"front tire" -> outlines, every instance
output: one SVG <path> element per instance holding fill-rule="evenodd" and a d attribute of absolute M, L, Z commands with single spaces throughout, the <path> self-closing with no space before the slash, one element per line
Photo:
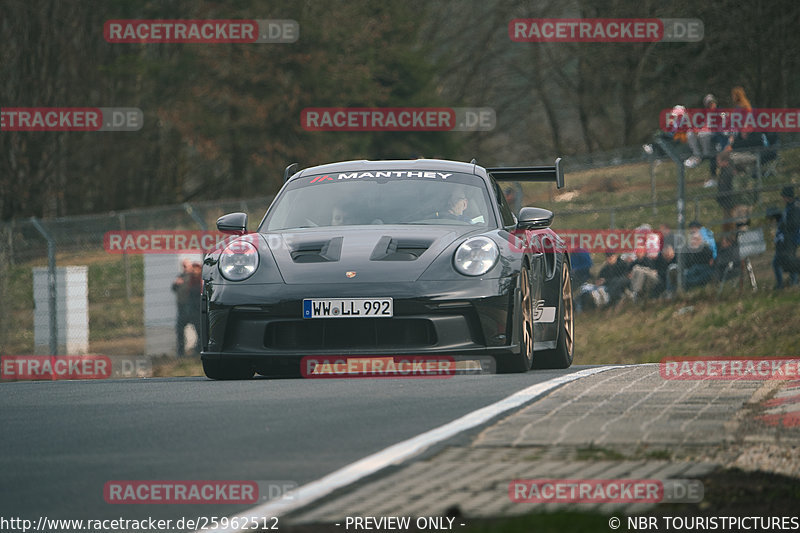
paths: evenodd
<path fill-rule="evenodd" d="M 545 350 L 537 353 L 533 362 L 533 367 L 537 369 L 562 369 L 570 367 L 574 358 L 574 316 L 571 280 L 571 269 L 568 259 L 565 255 L 562 267 L 562 278 L 560 290 L 559 309 L 558 337 L 555 349 Z"/>
<path fill-rule="evenodd" d="M 523 267 L 520 273 L 520 318 L 519 322 L 520 336 L 520 348 L 518 353 L 507 356 L 496 357 L 497 373 L 523 373 L 529 371 L 533 360 L 534 333 L 533 308 L 529 273 L 527 267 Z"/>
<path fill-rule="evenodd" d="M 217 359 L 203 359 L 202 363 L 204 372 L 208 378 L 216 380 L 242 380 L 251 379 L 255 372 L 252 365 L 249 361 L 232 359 L 231 360 Z"/>

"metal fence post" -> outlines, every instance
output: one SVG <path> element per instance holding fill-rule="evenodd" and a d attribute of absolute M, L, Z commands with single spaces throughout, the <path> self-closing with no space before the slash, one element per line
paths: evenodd
<path fill-rule="evenodd" d="M 9 277 L 10 253 L 7 253 L 9 247 L 5 238 L 0 243 L 0 301 L 8 301 L 9 297 L 8 293 Z M 0 353 L 8 351 L 7 345 L 8 340 L 7 334 L 10 329 L 9 324 L 9 317 L 7 316 L 0 316 Z M 3 233 L 8 233 L 9 226 L 3 223 Z"/>
<path fill-rule="evenodd" d="M 655 140 L 664 151 L 676 165 L 678 170 L 677 218 L 679 234 L 679 238 L 683 244 L 685 229 L 685 172 L 683 160 L 675 154 L 665 140 L 659 138 Z M 677 293 L 683 295 L 683 283 L 685 260 L 684 254 L 685 250 L 675 250 L 677 262 Z M 685 248 L 685 246 L 680 247 Z"/>
<path fill-rule="evenodd" d="M 678 187 L 677 210 L 677 217 L 679 234 L 682 244 L 685 234 L 685 216 L 684 212 L 685 200 L 685 171 L 683 163 L 677 160 L 678 172 Z M 677 293 L 683 295 L 683 282 L 685 262 L 685 249 L 678 253 L 676 250 L 677 260 Z M 683 247 L 685 248 L 685 242 Z"/>
<path fill-rule="evenodd" d="M 651 188 L 652 210 L 653 215 L 657 215 L 658 210 L 657 207 L 657 195 L 656 191 L 655 170 L 655 155 L 652 151 L 649 155 L 650 163 L 650 174 Z"/>
<path fill-rule="evenodd" d="M 763 187 L 762 171 L 761 160 L 761 156 L 762 152 L 760 149 L 756 154 L 756 164 L 757 186 L 756 184 L 757 191 L 755 195 L 755 207 L 758 208 L 761 206 L 761 195 Z"/>
<path fill-rule="evenodd" d="M 36 217 L 31 217 L 31 222 L 35 229 L 47 240 L 48 246 L 48 294 L 50 335 L 49 344 L 50 355 L 58 355 L 58 343 L 56 293 L 56 267 L 55 242 L 52 237 L 39 222 Z"/>
<path fill-rule="evenodd" d="M 129 303 L 132 297 L 131 284 L 131 275 L 130 268 L 129 259 L 128 255 L 125 250 L 125 247 L 123 247 L 123 263 L 125 275 L 126 293 L 126 301 Z M 120 213 L 119 216 L 120 229 L 124 235 L 126 231 L 126 221 L 124 213 Z"/>
<path fill-rule="evenodd" d="M 15 222 L 13 218 L 9 224 L 5 224 L 5 230 L 8 249 L 8 260 L 10 265 L 13 266 L 15 265 L 14 254 L 13 231 Z"/>

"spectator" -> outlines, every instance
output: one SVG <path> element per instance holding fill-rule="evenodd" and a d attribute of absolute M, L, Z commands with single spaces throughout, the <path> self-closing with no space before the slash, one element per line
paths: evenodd
<path fill-rule="evenodd" d="M 687 132 L 687 143 L 691 148 L 693 155 L 684 162 L 685 166 L 689 168 L 693 168 L 699 165 L 701 161 L 705 159 L 709 160 L 711 178 L 703 185 L 707 188 L 716 184 L 715 180 L 717 173 L 717 161 L 716 156 L 727 144 L 728 140 L 726 136 L 720 132 L 713 132 L 709 127 L 705 127 L 698 131 L 691 131 Z M 717 108 L 717 101 L 713 94 L 707 94 L 702 101 L 706 110 L 713 110 Z"/>
<path fill-rule="evenodd" d="M 507 203 L 510 208 L 514 214 L 518 213 L 521 207 L 520 203 L 521 203 L 516 190 L 513 187 L 509 186 L 504 189 L 504 195 Z"/>
<path fill-rule="evenodd" d="M 657 295 L 664 291 L 668 299 L 672 298 L 673 291 L 677 284 L 677 268 L 675 250 L 672 244 L 665 244 L 661 250 L 655 262 L 655 267 L 658 273 L 659 279 L 659 284 L 657 285 L 653 295 Z"/>
<path fill-rule="evenodd" d="M 673 249 L 677 248 L 675 235 L 672 231 L 667 225 L 663 223 L 659 225 L 659 232 L 661 236 L 661 245 L 662 249 L 666 246 L 670 245 Z"/>
<path fill-rule="evenodd" d="M 573 250 L 570 255 L 570 262 L 572 270 L 572 276 L 574 281 L 577 285 L 581 285 L 591 278 L 590 270 L 593 266 L 593 262 L 591 256 L 587 250 L 581 248 Z"/>
<path fill-rule="evenodd" d="M 576 249 L 570 254 L 570 258 L 573 286 L 579 288 L 591 278 L 591 274 L 590 270 L 593 265 L 591 257 L 587 250 L 583 249 Z M 576 312 L 582 312 L 582 299 L 580 295 L 574 299 Z"/>
<path fill-rule="evenodd" d="M 733 232 L 727 232 L 722 235 L 718 248 L 718 255 L 714 262 L 714 276 L 717 281 L 724 281 L 739 275 L 739 271 L 736 267 L 740 260 L 736 237 Z"/>
<path fill-rule="evenodd" d="M 712 279 L 713 271 L 712 265 L 714 260 L 712 250 L 708 242 L 704 239 L 699 226 L 690 226 L 689 242 L 684 257 L 684 269 L 683 284 L 685 289 L 701 286 L 706 284 Z"/>
<path fill-rule="evenodd" d="M 187 324 L 192 324 L 198 337 L 198 341 L 195 346 L 195 353 L 199 354 L 200 323 L 201 277 L 201 263 L 192 263 L 188 258 L 182 261 L 182 270 L 172 284 L 172 291 L 176 293 L 177 307 L 176 329 L 177 349 L 177 357 L 185 357 L 185 328 Z"/>
<path fill-rule="evenodd" d="M 659 295 L 666 286 L 667 277 L 666 268 L 674 258 L 674 237 L 665 224 L 660 224 L 660 232 L 653 232 L 652 227 L 646 223 L 636 228 L 637 234 L 644 234 L 644 239 L 638 238 L 637 242 L 643 242 L 644 246 L 637 246 L 631 272 L 631 281 L 632 299 L 636 302 L 641 296 L 654 297 Z M 664 258 L 664 250 L 670 250 L 669 260 Z"/>
<path fill-rule="evenodd" d="M 709 229 L 703 226 L 699 221 L 695 220 L 689 224 L 690 232 L 695 231 L 699 232 L 702 237 L 704 242 L 708 245 L 712 252 L 712 259 L 716 259 L 717 255 L 717 248 L 713 232 Z"/>
<path fill-rule="evenodd" d="M 659 283 L 659 274 L 656 268 L 656 259 L 649 257 L 646 253 L 646 248 L 636 250 L 636 257 L 632 265 L 630 283 L 634 302 L 638 300 L 642 294 L 649 296 L 653 295 Z"/>
<path fill-rule="evenodd" d="M 800 271 L 800 263 L 796 256 L 797 247 L 800 243 L 800 207 L 795 196 L 794 188 L 786 185 L 781 192 L 781 196 L 786 204 L 778 220 L 778 226 L 775 238 L 775 254 L 772 263 L 776 279 L 776 290 L 783 289 L 783 271 L 785 270 L 791 274 L 792 285 L 797 284 Z"/>
<path fill-rule="evenodd" d="M 629 286 L 629 271 L 625 262 L 620 260 L 617 253 L 608 252 L 604 263 L 597 276 L 594 284 L 587 281 L 581 286 L 579 297 L 582 307 L 595 308 L 601 308 L 619 302 L 624 292 Z"/>
<path fill-rule="evenodd" d="M 617 303 L 621 300 L 625 290 L 630 288 L 630 265 L 620 259 L 618 254 L 614 253 L 607 253 L 605 262 L 597 276 L 597 285 L 604 286 L 608 296 L 610 305 Z"/>
<path fill-rule="evenodd" d="M 685 119 L 687 111 L 685 107 L 681 105 L 675 105 L 671 111 L 671 125 L 666 131 L 662 130 L 657 131 L 654 136 L 654 143 L 642 145 L 644 150 L 647 154 L 652 154 L 655 152 L 671 157 L 667 150 L 674 151 L 682 145 L 686 144 L 688 139 L 685 124 Z"/>
<path fill-rule="evenodd" d="M 745 130 L 731 131 L 728 137 L 728 144 L 722 152 L 717 157 L 720 169 L 720 176 L 718 200 L 726 214 L 726 219 L 731 219 L 723 229 L 727 231 L 731 230 L 734 222 L 738 225 L 747 224 L 755 196 L 754 192 L 742 192 L 752 189 L 752 178 L 756 178 L 757 167 L 756 162 L 760 158 L 763 164 L 769 157 L 775 157 L 766 153 L 762 150 L 767 146 L 767 138 L 763 133 Z M 742 86 L 732 88 L 731 97 L 735 109 L 745 113 L 752 112 L 752 106 Z"/>
<path fill-rule="evenodd" d="M 746 153 L 741 155 L 728 150 L 720 153 L 717 158 L 719 169 L 718 178 L 719 176 L 717 201 L 723 211 L 724 216 L 723 231 L 732 231 L 735 227 L 749 224 L 751 209 L 755 199 L 753 191 L 747 191 L 751 188 L 752 182 L 750 176 L 743 167 L 737 167 L 737 161 L 741 162 L 743 158 L 734 156 L 754 157 L 751 163 L 755 164 L 755 155 Z"/>

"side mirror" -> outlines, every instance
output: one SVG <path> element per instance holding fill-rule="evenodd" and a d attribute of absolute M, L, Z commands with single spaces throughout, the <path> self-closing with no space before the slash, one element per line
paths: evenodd
<path fill-rule="evenodd" d="M 229 233 L 237 233 L 242 234 L 246 233 L 248 217 L 246 213 L 238 212 L 224 215 L 217 220 L 216 226 L 219 231 Z"/>
<path fill-rule="evenodd" d="M 517 227 L 520 229 L 524 229 L 528 230 L 549 228 L 552 223 L 554 216 L 553 212 L 545 209 L 532 207 L 524 207 L 519 211 Z"/>

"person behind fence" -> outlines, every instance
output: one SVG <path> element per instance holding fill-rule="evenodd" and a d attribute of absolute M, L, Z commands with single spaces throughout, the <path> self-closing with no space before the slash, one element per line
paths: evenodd
<path fill-rule="evenodd" d="M 660 129 L 653 135 L 653 143 L 643 145 L 644 153 L 670 156 L 665 150 L 671 150 L 680 151 L 680 146 L 687 144 L 688 138 L 686 128 L 682 126 L 685 122 L 687 114 L 687 109 L 682 105 L 675 105 L 670 112 L 671 120 L 666 130 Z"/>
<path fill-rule="evenodd" d="M 688 245 L 684 255 L 684 269 L 683 284 L 686 289 L 705 285 L 712 279 L 713 273 L 713 265 L 715 252 L 705 238 L 701 230 L 704 229 L 699 222 L 695 221 L 690 224 L 690 230 L 688 238 Z"/>
<path fill-rule="evenodd" d="M 646 248 L 637 248 L 635 252 L 635 258 L 632 265 L 631 272 L 630 283 L 632 294 L 632 298 L 634 302 L 638 301 L 642 296 L 650 297 L 656 295 L 656 290 L 659 285 L 659 274 L 657 268 L 657 258 L 649 256 L 646 252 Z"/>
<path fill-rule="evenodd" d="M 794 285 L 798 283 L 798 273 L 800 273 L 800 260 L 796 257 L 797 248 L 800 243 L 800 206 L 795 196 L 795 192 L 793 186 L 784 186 L 781 192 L 781 197 L 786 204 L 778 219 L 778 225 L 775 237 L 775 255 L 772 262 L 773 269 L 776 279 L 776 289 L 783 289 L 783 271 L 789 272 L 791 276 L 791 283 Z"/>
<path fill-rule="evenodd" d="M 579 248 L 573 251 L 569 256 L 570 260 L 573 284 L 573 287 L 580 289 L 581 286 L 589 281 L 591 277 L 591 270 L 593 263 L 591 256 L 587 250 Z M 573 298 L 576 312 L 582 312 L 583 302 L 579 292 L 578 297 Z"/>
<path fill-rule="evenodd" d="M 720 177 L 718 185 L 718 200 L 725 213 L 726 223 L 723 227 L 723 231 L 730 231 L 734 223 L 738 225 L 747 224 L 752 206 L 755 202 L 754 180 L 758 178 L 757 161 L 764 163 L 771 158 L 778 157 L 774 150 L 764 150 L 769 144 L 767 134 L 746 128 L 728 132 L 728 144 L 717 156 L 717 163 L 720 169 Z M 734 110 L 745 115 L 752 113 L 752 106 L 742 86 L 732 88 L 731 94 Z"/>
<path fill-rule="evenodd" d="M 735 232 L 724 232 L 721 237 L 717 248 L 718 252 L 716 259 L 714 261 L 714 279 L 718 281 L 723 282 L 736 277 L 740 274 L 740 270 L 736 268 L 739 264 L 740 260 L 736 236 Z"/>
<path fill-rule="evenodd" d="M 675 249 L 676 247 L 676 237 L 674 233 L 667 224 L 661 223 L 659 226 L 660 241 L 661 241 L 662 248 L 668 245 Z"/>
<path fill-rule="evenodd" d="M 723 133 L 711 131 L 709 127 L 704 127 L 698 131 L 691 131 L 687 132 L 687 143 L 692 151 L 693 155 L 683 162 L 687 168 L 693 168 L 697 166 L 704 160 L 709 160 L 710 170 L 710 179 L 703 185 L 706 187 L 714 186 L 717 173 L 717 154 L 727 145 L 728 139 Z M 713 110 L 717 108 L 717 101 L 713 94 L 707 94 L 703 99 L 704 108 L 708 110 Z"/>
<path fill-rule="evenodd" d="M 182 270 L 172 283 L 172 291 L 176 293 L 177 309 L 176 325 L 177 357 L 185 357 L 185 328 L 188 323 L 194 327 L 199 342 L 200 330 L 201 268 L 200 263 L 195 263 L 185 258 L 182 262 Z M 199 355 L 199 347 L 196 343 L 195 352 Z"/>
<path fill-rule="evenodd" d="M 694 230 L 698 231 L 702 237 L 704 242 L 708 245 L 712 252 L 712 259 L 717 259 L 717 247 L 713 231 L 703 226 L 699 221 L 695 220 L 689 224 L 690 232 Z"/>
<path fill-rule="evenodd" d="M 654 291 L 654 295 L 658 295 L 664 292 L 666 299 L 671 299 L 677 283 L 677 268 L 675 250 L 672 244 L 664 244 L 655 262 L 655 266 L 659 276 L 659 283 Z"/>
<path fill-rule="evenodd" d="M 630 277 L 631 283 L 631 299 L 635 302 L 642 296 L 648 297 L 657 295 L 659 286 L 659 276 L 657 268 L 657 263 L 663 244 L 662 240 L 663 236 L 659 232 L 654 232 L 649 224 L 642 224 L 636 228 L 637 242 L 630 265 L 631 271 Z"/>
<path fill-rule="evenodd" d="M 504 194 L 506 201 L 513 213 L 517 214 L 520 209 L 517 192 L 514 188 L 509 186 L 504 189 Z"/>
<path fill-rule="evenodd" d="M 628 263 L 620 259 L 619 253 L 607 252 L 605 261 L 597 276 L 594 284 L 584 283 L 581 289 L 581 297 L 584 305 L 600 308 L 616 304 L 621 300 L 624 293 L 630 286 L 630 271 Z"/>

